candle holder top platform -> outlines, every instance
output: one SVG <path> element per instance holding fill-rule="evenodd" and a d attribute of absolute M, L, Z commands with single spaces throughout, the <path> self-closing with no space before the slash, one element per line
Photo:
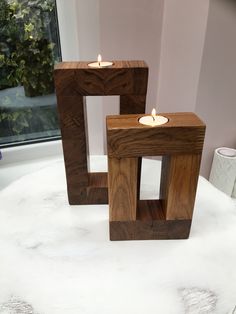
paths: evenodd
<path fill-rule="evenodd" d="M 113 61 L 113 66 L 102 68 L 92 68 L 87 65 L 91 62 L 63 62 L 56 65 L 54 72 L 55 84 L 59 113 L 63 147 L 67 181 L 68 196 L 70 204 L 108 204 L 107 178 L 107 173 L 93 173 L 89 172 L 89 160 L 88 139 L 85 96 L 97 96 L 120 95 L 120 114 L 128 114 L 145 113 L 145 109 L 148 78 L 148 67 L 144 61 Z M 139 169 L 141 166 L 141 162 L 139 162 Z"/>
<path fill-rule="evenodd" d="M 162 113 L 168 119 L 168 123 L 155 127 L 143 125 L 138 122 L 142 115 L 107 116 L 107 134 L 109 177 L 109 199 L 110 221 L 110 240 L 136 240 L 159 239 L 181 239 L 188 238 L 190 230 L 195 199 L 205 132 L 205 125 L 194 113 Z M 162 163 L 160 193 L 160 200 L 139 200 L 137 194 L 137 171 L 138 159 L 142 156 L 162 156 Z"/>
<path fill-rule="evenodd" d="M 147 89 L 148 71 L 148 67 L 144 61 L 112 61 L 113 63 L 112 67 L 100 68 L 92 68 L 87 65 L 91 62 L 82 61 L 84 62 L 62 62 L 56 65 L 54 72 L 57 93 L 70 96 L 77 94 L 86 96 L 91 95 L 97 96 L 110 95 L 146 95 Z"/>
<path fill-rule="evenodd" d="M 194 113 L 184 113 L 162 113 L 161 115 L 168 119 L 167 123 L 155 127 L 144 125 L 139 123 L 139 119 L 146 115 L 126 115 L 120 116 L 116 115 L 107 117 L 108 152 L 109 157 L 130 157 L 153 156 L 159 156 L 172 154 L 197 154 L 202 152 L 205 129 L 205 125 Z"/>

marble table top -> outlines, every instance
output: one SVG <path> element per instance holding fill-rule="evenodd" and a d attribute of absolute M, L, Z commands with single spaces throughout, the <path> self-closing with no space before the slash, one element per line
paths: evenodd
<path fill-rule="evenodd" d="M 32 172 L 16 180 L 0 192 L 0 314 L 30 313 L 39 314 L 169 314 L 236 314 L 236 202 L 212 186 L 208 181 L 200 176 L 191 233 L 189 240 L 139 241 L 110 242 L 108 231 L 108 205 L 78 206 L 69 206 L 67 201 L 65 175 L 63 161 L 59 157 L 37 171 Z M 158 183 L 160 175 L 160 162 L 153 160 L 143 160 L 142 198 L 156 198 L 158 194 Z M 93 169 L 100 171 L 106 164 L 104 158 L 95 158 Z"/>

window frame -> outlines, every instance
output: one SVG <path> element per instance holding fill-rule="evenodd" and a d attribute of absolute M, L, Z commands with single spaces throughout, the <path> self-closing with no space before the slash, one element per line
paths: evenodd
<path fill-rule="evenodd" d="M 8 164 L 15 163 L 41 158 L 46 158 L 49 156 L 55 156 L 62 153 L 61 136 L 54 136 L 50 137 L 44 137 L 46 138 L 25 141 L 0 145 L 0 149 L 2 153 L 2 159 L 0 162 L 0 167 Z M 56 0 L 56 6 L 58 25 L 58 29 L 60 48 L 62 59 L 63 61 L 70 60 L 78 60 L 79 56 L 79 47 L 78 36 L 77 19 L 78 17 L 76 0 L 71 0 L 69 7 L 67 0 Z M 70 23 L 67 23 L 68 19 L 65 18 L 69 16 Z M 70 36 L 66 36 L 69 32 Z"/>

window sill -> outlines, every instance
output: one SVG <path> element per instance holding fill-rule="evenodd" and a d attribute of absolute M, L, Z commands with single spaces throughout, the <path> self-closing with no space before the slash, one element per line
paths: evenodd
<path fill-rule="evenodd" d="M 14 181 L 23 176 L 33 171 L 36 171 L 49 164 L 57 159 L 61 159 L 63 155 L 61 141 L 56 141 L 52 142 L 48 142 L 36 144 L 28 145 L 24 145 L 16 147 L 7 148 L 1 149 L 2 155 L 2 160 L 0 160 L 0 190 L 4 188 Z"/>

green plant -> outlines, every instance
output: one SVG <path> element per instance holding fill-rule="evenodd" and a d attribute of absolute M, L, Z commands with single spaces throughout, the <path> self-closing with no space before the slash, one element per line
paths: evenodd
<path fill-rule="evenodd" d="M 15 86 L 19 84 L 24 85 L 26 96 L 34 96 L 52 93 L 54 89 L 53 78 L 53 70 L 56 57 L 55 49 L 55 44 L 53 40 L 54 35 L 51 31 L 54 25 L 52 25 L 55 18 L 55 0 L 33 0 L 29 1 L 23 0 L 1 0 L 0 5 L 0 26 L 3 26 L 0 31 L 0 72 L 1 76 L 0 83 L 0 88 Z M 1 47 L 1 43 L 3 47 L 6 43 L 12 47 L 7 47 L 7 51 L 3 53 Z"/>
<path fill-rule="evenodd" d="M 39 40 L 43 38 L 47 38 L 48 34 L 48 30 L 47 28 L 51 21 L 53 11 L 55 8 L 55 0 L 30 0 L 32 1 L 24 0 L 8 0 L 9 5 L 17 24 L 21 28 L 20 39 L 21 41 L 30 39 Z"/>
<path fill-rule="evenodd" d="M 25 90 L 25 96 L 33 96 L 42 95 L 46 94 L 53 93 L 54 89 L 53 77 L 54 61 L 52 52 L 54 45 L 53 43 L 49 43 L 48 39 L 41 39 L 36 41 L 28 39 L 18 43 L 16 53 L 13 54 L 13 58 L 18 65 L 17 72 L 16 70 L 17 76 L 23 85 Z"/>
<path fill-rule="evenodd" d="M 30 108 L 20 108 L 17 110 L 12 111 L 10 110 L 0 110 L 0 133 L 2 137 L 34 133 L 37 132 L 42 132 L 47 133 L 50 137 L 51 131 L 58 130 L 59 126 L 58 123 L 58 119 L 56 107 L 49 106 L 41 108 L 40 107 Z"/>
<path fill-rule="evenodd" d="M 52 93 L 54 89 L 53 78 L 54 59 L 53 55 L 53 51 L 55 44 L 48 39 L 48 31 L 52 18 L 53 11 L 55 8 L 55 0 L 33 0 L 29 1 L 23 0 L 9 0 L 10 7 L 17 24 L 21 29 L 19 41 L 16 46 L 16 50 L 12 56 L 14 61 L 18 64 L 18 68 L 16 72 L 18 79 L 24 86 L 26 96 L 34 96 Z"/>
<path fill-rule="evenodd" d="M 2 129 L 1 136 L 8 136 L 9 134 L 9 130 L 13 131 L 12 132 L 12 135 L 18 135 L 22 133 L 23 131 L 29 127 L 29 121 L 31 120 L 32 116 L 32 109 L 23 109 L 25 110 L 21 110 L 12 112 L 2 112 L 0 115 L 0 122 L 2 126 Z"/>
<path fill-rule="evenodd" d="M 6 0 L 1 0 L 0 3 L 0 90 L 5 88 L 17 86 L 19 82 L 15 74 L 16 72 L 17 65 L 12 59 L 11 55 L 16 49 L 16 43 L 18 40 L 18 32 L 16 22 L 13 17 L 13 13 L 9 5 Z"/>

